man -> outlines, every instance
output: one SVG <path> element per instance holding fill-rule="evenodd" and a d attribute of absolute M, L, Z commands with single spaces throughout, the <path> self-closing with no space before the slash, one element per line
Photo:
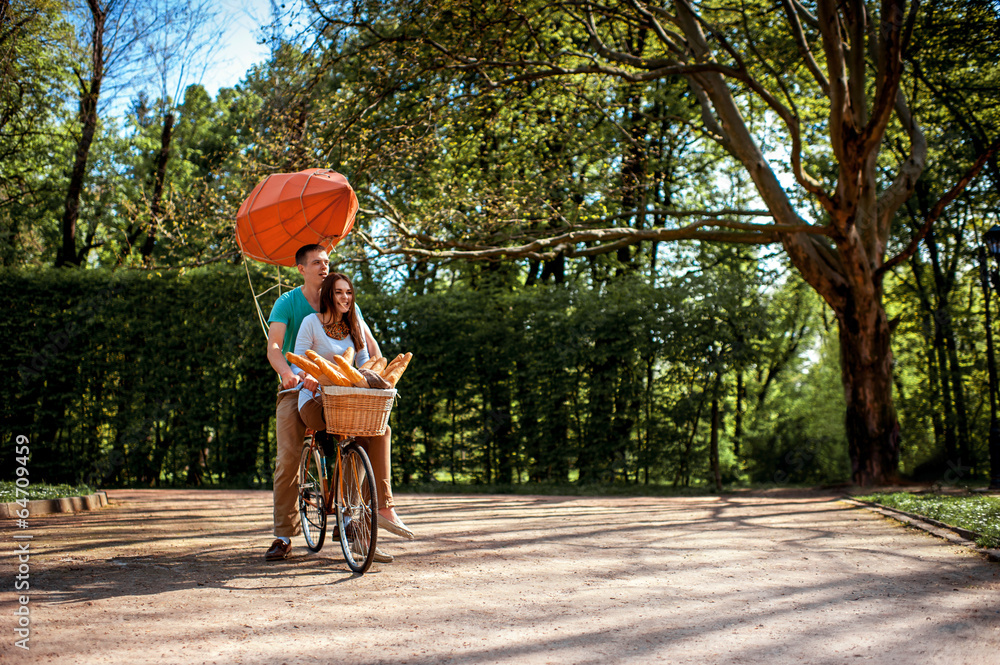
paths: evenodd
<path fill-rule="evenodd" d="M 297 475 L 305 429 L 297 408 L 298 395 L 296 391 L 283 392 L 296 387 L 301 380 L 306 388 L 315 390 L 317 384 L 314 377 L 294 373 L 285 358 L 285 353 L 292 350 L 302 321 L 308 316 L 318 312 L 320 301 L 320 288 L 329 271 L 329 258 L 324 246 L 314 244 L 302 247 L 296 253 L 296 266 L 303 279 L 303 285 L 281 295 L 273 306 L 268 320 L 267 359 L 280 378 L 281 387 L 276 406 L 276 427 L 277 451 L 273 482 L 273 518 L 275 539 L 265 554 L 266 561 L 284 560 L 291 554 L 291 537 L 298 535 L 301 529 L 297 507 Z M 380 357 L 381 353 L 359 309 L 358 311 L 370 357 Z M 391 561 L 391 557 L 378 552 L 376 560 Z"/>

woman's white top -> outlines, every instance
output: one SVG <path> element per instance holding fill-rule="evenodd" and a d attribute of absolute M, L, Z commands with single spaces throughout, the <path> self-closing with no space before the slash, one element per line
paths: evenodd
<path fill-rule="evenodd" d="M 311 349 L 326 359 L 332 362 L 335 355 L 343 355 L 349 347 L 353 346 L 353 341 L 350 335 L 341 340 L 333 339 L 327 335 L 317 314 L 312 314 L 303 319 L 295 342 L 294 353 L 301 356 L 305 356 L 305 351 Z M 355 359 L 355 366 L 359 367 L 369 360 L 368 349 L 364 346 L 356 350 Z M 314 392 L 303 388 L 299 391 L 298 404 L 300 409 L 308 400 L 313 399 Z M 298 374 L 304 371 L 292 364 L 292 370 Z"/>

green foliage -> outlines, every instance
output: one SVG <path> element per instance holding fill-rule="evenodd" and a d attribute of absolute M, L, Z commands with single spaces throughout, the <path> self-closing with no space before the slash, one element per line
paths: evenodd
<path fill-rule="evenodd" d="M 63 17 L 65 3 L 55 0 L 15 0 L 4 5 L 6 12 L 0 25 L 0 120 L 0 265 L 25 265 L 52 259 L 47 253 L 53 221 L 50 216 L 64 191 L 65 179 L 62 173 L 71 157 L 65 149 L 64 123 L 70 118 L 61 102 L 72 86 L 71 60 L 66 45 L 72 38 L 72 30 Z"/>
<path fill-rule="evenodd" d="M 109 207 L 117 212 L 107 223 L 107 237 L 98 254 L 98 264 L 106 266 L 183 266 L 234 257 L 237 251 L 232 232 L 233 217 L 242 199 L 256 183 L 243 183 L 238 156 L 238 137 L 247 119 L 241 113 L 232 91 L 223 90 L 214 101 L 201 85 L 191 85 L 184 92 L 184 99 L 168 109 L 174 121 L 169 141 L 169 158 L 166 164 L 158 215 L 154 215 L 155 184 L 157 164 L 163 145 L 164 113 L 156 112 L 144 97 L 137 100 L 126 119 L 125 137 L 117 139 L 124 153 L 108 163 L 114 170 L 108 177 L 113 181 L 115 194 Z M 143 251 L 151 227 L 155 227 L 151 253 L 145 256 Z"/>
<path fill-rule="evenodd" d="M 94 493 L 94 489 L 88 485 L 71 485 L 65 484 L 53 485 L 32 482 L 27 491 L 31 501 L 81 496 L 88 496 Z M 7 503 L 16 501 L 24 496 L 17 493 L 17 484 L 13 481 L 0 481 L 0 503 Z"/>
<path fill-rule="evenodd" d="M 316 44 L 278 43 L 238 86 L 211 98 L 200 85 L 189 86 L 181 99 L 138 97 L 122 120 L 102 118 L 82 193 L 79 234 L 94 242 L 87 268 L 199 266 L 236 256 L 231 220 L 250 189 L 266 174 L 319 166 L 347 173 L 362 202 L 355 233 L 336 250 L 340 268 L 357 265 L 360 301 L 387 353 L 416 352 L 393 417 L 398 482 L 469 482 L 508 487 L 523 483 L 639 483 L 696 486 L 709 478 L 710 408 L 720 404 L 721 464 L 725 482 L 836 482 L 848 476 L 835 321 L 821 321 L 825 306 L 766 251 L 653 243 L 572 259 L 559 255 L 474 264 L 372 254 L 359 232 L 389 248 L 418 241 L 441 249 L 510 244 L 592 226 L 669 227 L 694 221 L 663 214 L 667 210 L 761 207 L 745 173 L 707 139 L 697 102 L 684 81 L 581 76 L 534 80 L 486 91 L 483 78 L 442 54 L 432 39 L 491 63 L 551 60 L 578 66 L 592 43 L 561 3 L 315 3 L 326 14 L 304 35 Z M 56 478 L 95 478 L 109 484 L 266 483 L 269 478 L 271 373 L 264 360 L 242 276 L 222 267 L 183 274 L 4 272 L 0 277 L 12 315 L 1 324 L 19 380 L 3 390 L 4 427 L 20 427 L 52 448 L 40 466 Z M 901 471 L 925 478 L 939 477 L 954 466 L 975 477 L 985 472 L 988 416 L 981 296 L 973 251 L 981 231 L 997 213 L 997 160 L 943 216 L 914 260 L 885 277 L 885 307 L 894 322 L 895 393 L 903 435 Z M 0 265 L 39 266 L 54 261 L 76 128 L 67 4 L 52 0 L 11 1 L 12 32 L 4 32 L 0 102 Z M 915 193 L 894 221 L 889 254 L 904 247 L 941 194 L 991 139 L 997 125 L 996 11 L 988 2 L 952 0 L 921 6 L 907 58 L 907 96 L 928 140 L 929 162 Z M 839 178 L 826 134 L 829 114 L 782 16 L 772 4 L 752 1 L 735 8 L 699 6 L 745 58 L 748 73 L 800 113 L 806 168 L 826 183 Z M 598 7 L 596 29 L 614 49 L 653 59 L 655 40 Z M 764 104 L 740 104 L 765 153 L 780 152 L 784 140 Z M 153 210 L 156 161 L 162 147 L 163 111 L 175 115 L 159 216 Z M 890 173 L 910 140 L 895 120 L 878 165 Z M 378 31 L 357 30 L 329 16 L 373 21 Z M 796 203 L 818 220 L 825 216 L 806 196 Z M 140 248 L 155 222 L 155 242 L 148 256 Z M 612 2 L 626 16 L 635 7 Z"/>
<path fill-rule="evenodd" d="M 269 418 L 273 415 L 274 374 L 262 359 L 264 338 L 255 320 L 242 269 L 173 273 L 40 270 L 36 271 L 6 270 L 0 273 L 6 315 L 1 325 L 13 378 L 3 387 L 3 455 L 9 455 L 14 434 L 28 436 L 33 453 L 32 481 L 125 485 L 188 485 L 219 481 L 243 486 L 269 482 L 271 453 Z"/>
<path fill-rule="evenodd" d="M 876 503 L 926 517 L 977 533 L 980 537 L 975 542 L 982 547 L 995 548 L 1000 547 L 1000 497 L 974 496 L 916 495 L 911 493 L 899 492 L 897 493 L 880 493 L 855 497 L 860 500 Z"/>
<path fill-rule="evenodd" d="M 768 311 L 775 304 L 737 270 L 727 278 L 691 272 L 660 287 L 629 277 L 593 289 L 583 284 L 473 290 L 466 287 L 414 296 L 359 279 L 359 302 L 386 355 L 415 352 L 392 415 L 394 472 L 400 486 L 445 481 L 498 486 L 540 484 L 702 486 L 708 479 L 709 402 L 719 399 L 722 472 L 728 483 L 740 482 L 745 469 L 772 468 L 768 456 L 790 437 L 823 436 L 815 423 L 797 421 L 794 410 L 775 426 L 761 409 L 745 406 L 748 444 L 738 454 L 733 433 L 733 370 L 742 367 L 752 395 L 762 390 L 754 375 L 773 351 Z M 274 452 L 271 431 L 275 378 L 263 356 L 263 343 L 241 269 L 211 267 L 181 274 L 134 271 L 0 271 L 7 316 L 0 331 L 8 341 L 8 364 L 18 377 L 3 388 L 4 450 L 18 433 L 30 437 L 33 481 L 137 486 L 219 484 L 239 486 L 268 484 Z M 816 454 L 814 477 L 826 479 L 843 471 L 825 449 Z M 826 442 L 843 452 L 842 438 Z M 732 258 L 720 257 L 720 270 Z"/>
<path fill-rule="evenodd" d="M 415 352 L 392 417 L 398 483 L 436 483 L 441 474 L 452 482 L 499 483 L 578 483 L 699 485 L 708 478 L 708 405 L 716 391 L 722 403 L 722 460 L 726 483 L 741 480 L 744 464 L 767 476 L 763 482 L 799 482 L 807 478 L 773 476 L 783 463 L 773 450 L 788 436 L 808 445 L 808 479 L 842 481 L 848 474 L 836 374 L 815 368 L 815 381 L 794 393 L 789 409 L 755 407 L 766 383 L 773 392 L 795 380 L 784 373 L 799 363 L 796 348 L 781 349 L 781 342 L 767 339 L 782 332 L 767 325 L 773 301 L 737 270 L 727 275 L 688 273 L 658 288 L 637 279 L 621 279 L 598 288 L 582 286 L 539 286 L 518 291 L 453 289 L 417 297 L 385 294 L 373 297 L 359 286 L 361 306 L 388 356 L 407 350 Z M 733 369 L 742 367 L 752 398 L 744 403 L 751 445 L 738 455 L 733 448 Z M 768 364 L 775 353 L 796 358 L 795 362 Z M 832 423 L 814 420 L 809 408 L 834 419 Z"/>
<path fill-rule="evenodd" d="M 844 420 L 844 397 L 839 382 L 835 334 L 822 337 L 817 360 L 806 367 L 800 359 L 791 359 L 792 367 L 769 384 L 764 400 L 768 406 L 760 403 L 748 427 L 745 456 L 749 480 L 754 483 L 769 484 L 813 484 L 841 482 L 850 476 L 850 466 L 845 445 Z M 776 346 L 779 354 L 783 351 L 781 344 L 795 343 L 782 338 Z M 779 325 L 776 331 L 787 334 L 787 329 Z"/>

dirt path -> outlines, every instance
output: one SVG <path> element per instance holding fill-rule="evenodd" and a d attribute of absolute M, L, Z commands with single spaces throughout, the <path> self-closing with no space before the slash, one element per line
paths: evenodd
<path fill-rule="evenodd" d="M 109 491 L 112 505 L 98 512 L 31 518 L 30 652 L 13 647 L 13 531 L 5 524 L 0 657 L 3 662 L 156 664 L 405 663 L 420 665 L 488 663 L 766 663 L 995 664 L 1000 661 L 1000 567 L 966 550 L 840 502 L 833 495 L 784 493 L 720 498 L 580 498 L 512 496 L 400 496 L 400 512 L 420 538 L 410 542 L 386 535 L 382 548 L 398 556 L 394 564 L 376 565 L 363 577 L 352 576 L 343 563 L 336 542 L 311 555 L 297 538 L 294 559 L 265 565 L 262 555 L 270 541 L 270 494 L 264 491 Z"/>

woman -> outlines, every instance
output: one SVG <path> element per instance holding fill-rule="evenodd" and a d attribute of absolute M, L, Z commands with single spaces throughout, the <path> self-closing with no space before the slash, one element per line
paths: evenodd
<path fill-rule="evenodd" d="M 360 367 L 370 358 L 355 308 L 353 286 L 350 279 L 342 273 L 330 273 L 324 280 L 321 288 L 319 313 L 304 318 L 295 343 L 295 354 L 304 355 L 306 350 L 311 349 L 331 362 L 336 355 L 342 355 L 352 345 L 355 350 L 355 364 Z M 414 534 L 404 525 L 395 512 L 391 486 L 391 430 L 388 426 L 383 436 L 357 437 L 369 456 L 375 476 L 379 505 L 378 525 L 393 533 L 412 539 Z M 292 368 L 305 375 L 299 397 L 299 413 L 306 427 L 320 432 L 326 429 L 321 392 L 315 379 L 298 368 Z"/>

